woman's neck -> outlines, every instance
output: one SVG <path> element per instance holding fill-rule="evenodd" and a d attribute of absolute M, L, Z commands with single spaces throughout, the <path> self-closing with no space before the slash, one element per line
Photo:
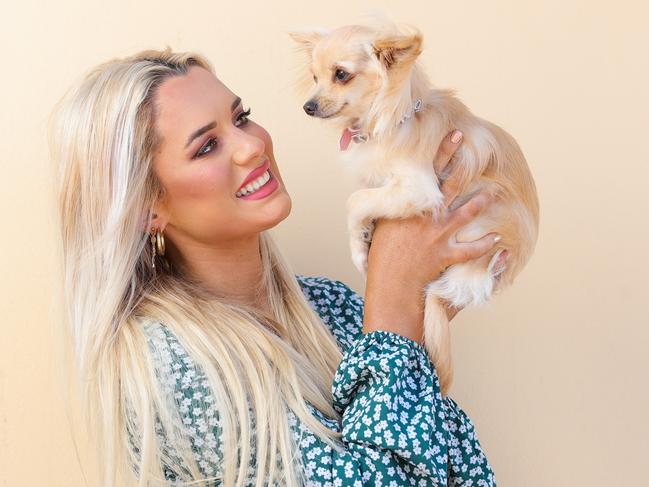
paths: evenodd
<path fill-rule="evenodd" d="M 266 290 L 262 289 L 263 281 L 263 270 L 260 249 L 260 237 L 258 234 L 246 238 L 212 244 L 206 244 L 193 241 L 182 241 L 172 247 L 170 258 L 174 260 L 180 258 L 186 270 L 216 296 L 249 306 L 266 313 L 269 309 Z M 182 250 L 178 256 L 178 246 Z"/>

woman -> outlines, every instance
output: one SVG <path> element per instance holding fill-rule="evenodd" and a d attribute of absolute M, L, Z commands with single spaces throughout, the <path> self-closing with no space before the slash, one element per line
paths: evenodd
<path fill-rule="evenodd" d="M 280 175 L 269 134 L 251 119 L 241 100 L 216 78 L 209 63 L 199 55 L 166 50 L 142 52 L 98 66 L 67 94 L 55 110 L 51 132 L 52 154 L 59 168 L 58 192 L 63 250 L 64 287 L 74 355 L 88 417 L 101 449 L 103 486 L 128 485 L 137 477 L 140 485 L 443 485 L 473 481 L 472 485 L 494 485 L 495 480 L 468 418 L 450 398 L 441 396 L 438 379 L 421 343 L 423 316 L 421 290 L 447 266 L 481 256 L 494 246 L 493 233 L 471 243 L 452 243 L 454 233 L 484 209 L 491 197 L 482 193 L 436 222 L 425 216 L 398 221 L 378 221 L 371 248 L 365 302 L 342 282 L 293 275 L 266 232 L 288 216 L 292 204 Z M 446 140 L 435 163 L 444 167 L 459 144 L 458 133 Z M 456 195 L 452 175 L 442 186 L 449 204 Z"/>

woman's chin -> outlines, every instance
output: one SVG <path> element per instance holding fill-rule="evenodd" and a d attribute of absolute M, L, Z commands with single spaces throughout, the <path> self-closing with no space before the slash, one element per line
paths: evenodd
<path fill-rule="evenodd" d="M 289 195 L 285 191 L 281 194 L 277 194 L 273 201 L 268 201 L 268 205 L 265 205 L 263 209 L 264 222 L 262 223 L 263 231 L 274 227 L 280 223 L 288 217 L 292 208 L 292 201 Z"/>
<path fill-rule="evenodd" d="M 285 190 L 282 195 L 278 195 L 278 199 L 282 199 L 283 206 L 281 206 L 276 224 L 278 224 L 289 216 L 292 208 L 292 201 L 290 196 Z"/>

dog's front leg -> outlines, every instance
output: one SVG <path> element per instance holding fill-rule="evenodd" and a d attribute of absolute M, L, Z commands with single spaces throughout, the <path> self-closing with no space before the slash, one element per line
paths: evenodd
<path fill-rule="evenodd" d="M 350 247 L 352 261 L 365 280 L 367 274 L 367 258 L 374 226 L 373 220 L 353 220 L 349 217 L 348 222 L 348 226 L 350 234 Z"/>
<path fill-rule="evenodd" d="M 374 229 L 374 221 L 378 218 L 384 217 L 391 218 L 408 216 L 416 211 L 400 189 L 402 185 L 390 184 L 385 186 L 374 188 L 361 189 L 351 194 L 347 202 L 348 220 L 348 228 L 350 239 L 351 258 L 355 266 L 365 279 L 367 273 L 367 256 Z"/>
<path fill-rule="evenodd" d="M 358 271 L 366 278 L 367 272 L 367 257 L 374 228 L 374 219 L 378 217 L 380 208 L 379 203 L 380 199 L 385 195 L 385 187 L 361 189 L 351 194 L 347 201 L 348 223 L 348 227 L 350 242 L 351 259 Z"/>

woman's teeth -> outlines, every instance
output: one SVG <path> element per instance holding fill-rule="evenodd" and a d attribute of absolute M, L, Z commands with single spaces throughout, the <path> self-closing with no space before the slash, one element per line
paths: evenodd
<path fill-rule="evenodd" d="M 269 171 L 267 169 L 261 176 L 249 183 L 244 187 L 240 190 L 234 194 L 238 197 L 253 193 L 265 185 L 269 181 L 270 177 Z"/>

